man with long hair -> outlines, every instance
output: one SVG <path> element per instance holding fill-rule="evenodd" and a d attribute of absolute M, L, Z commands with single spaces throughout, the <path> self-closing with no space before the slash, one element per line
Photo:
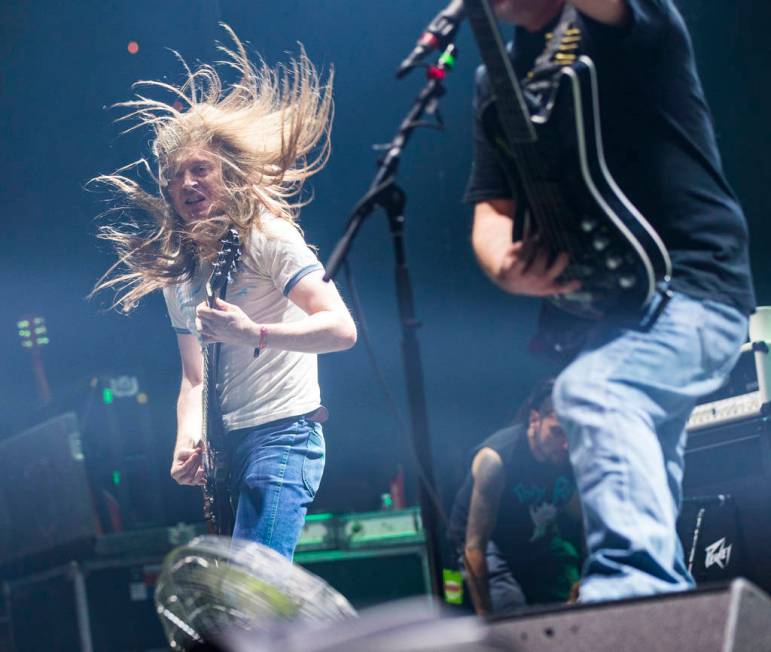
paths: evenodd
<path fill-rule="evenodd" d="M 234 536 L 258 541 L 291 558 L 307 511 L 321 480 L 325 451 L 321 423 L 325 418 L 317 378 L 317 354 L 346 349 L 356 342 L 356 328 L 333 283 L 324 283 L 322 265 L 305 242 L 296 220 L 302 201 L 295 200 L 305 180 L 323 167 L 328 157 L 332 101 L 331 77 L 324 85 L 304 51 L 286 67 L 271 70 L 264 62 L 253 66 L 237 36 L 227 28 L 236 49 L 221 48 L 239 81 L 225 88 L 216 69 L 206 65 L 188 73 L 181 87 L 161 82 L 140 82 L 173 95 L 176 105 L 140 96 L 121 105 L 131 110 L 127 117 L 153 129 L 152 151 L 157 167 L 157 192 L 148 192 L 122 170 L 95 179 L 139 209 L 140 220 L 102 226 L 99 236 L 113 243 L 119 258 L 95 289 L 118 288 L 116 304 L 128 313 L 145 294 L 162 289 L 179 347 L 183 372 L 177 405 L 177 435 L 170 475 L 180 484 L 202 484 L 202 343 L 222 342 L 216 388 L 230 459 L 230 492 L 236 507 Z M 236 228 L 242 245 L 242 256 L 224 301 L 218 299 L 214 308 L 205 303 L 204 284 L 225 233 Z M 151 165 L 142 159 L 137 165 L 151 172 Z"/>

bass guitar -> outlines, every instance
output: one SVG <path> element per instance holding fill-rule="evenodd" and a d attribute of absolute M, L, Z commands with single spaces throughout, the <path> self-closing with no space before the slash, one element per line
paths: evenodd
<path fill-rule="evenodd" d="M 229 472 L 225 441 L 225 434 L 216 389 L 216 381 L 221 344 L 217 343 L 203 344 L 203 381 L 202 404 L 203 408 L 202 451 L 204 514 L 209 524 L 209 531 L 214 534 L 227 535 L 233 534 L 234 516 L 230 499 L 228 482 Z M 205 287 L 208 306 L 214 307 L 216 298 L 225 299 L 228 284 L 240 258 L 240 239 L 236 229 L 231 229 L 221 243 L 221 247 Z"/>
<path fill-rule="evenodd" d="M 463 0 L 487 75 L 490 101 L 479 108 L 485 132 L 507 164 L 514 170 L 519 202 L 525 203 L 520 233 L 525 240 L 532 238 L 553 257 L 564 250 L 571 260 L 560 281 L 580 280 L 580 289 L 572 293 L 549 297 L 555 306 L 578 317 L 595 320 L 614 312 L 641 312 L 668 283 L 672 264 L 662 239 L 614 181 L 607 166 L 603 150 L 597 76 L 593 62 L 588 56 L 565 56 L 557 51 L 544 82 L 542 75 L 538 94 L 519 83 L 510 57 L 503 42 L 489 0 Z M 554 43 L 567 42 L 570 50 L 578 49 L 576 31 L 565 15 L 552 36 Z"/>

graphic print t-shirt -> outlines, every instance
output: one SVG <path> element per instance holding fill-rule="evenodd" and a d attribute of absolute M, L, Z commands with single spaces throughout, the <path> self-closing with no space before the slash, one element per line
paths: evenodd
<path fill-rule="evenodd" d="M 268 347 L 255 359 L 253 349 L 226 344 L 221 347 L 219 370 L 216 384 L 226 430 L 230 431 L 259 425 L 283 418 L 305 414 L 320 407 L 320 393 L 317 377 L 317 356 L 313 354 L 279 350 Z M 227 291 L 226 300 L 240 307 L 258 324 L 298 321 L 307 315 L 288 298 L 289 291 L 306 275 L 322 269 L 322 265 L 294 226 L 283 220 L 263 213 L 261 230 L 253 229 L 247 245 L 243 248 L 241 260 Z M 195 326 L 195 307 L 205 299 L 204 283 L 211 270 L 203 269 L 191 280 L 163 290 L 172 325 L 178 333 L 198 335 Z"/>
<path fill-rule="evenodd" d="M 575 496 L 575 481 L 569 464 L 559 467 L 552 464 L 538 462 L 532 455 L 524 426 L 517 425 L 499 430 L 479 445 L 475 452 L 486 447 L 495 450 L 503 461 L 504 485 L 496 526 L 491 537 L 503 554 L 518 580 L 522 583 L 522 575 L 528 573 L 539 561 L 548 566 L 550 560 L 559 555 L 561 543 L 566 540 L 576 552 L 581 549 L 581 527 L 577 519 L 565 514 L 565 508 Z M 450 537 L 460 546 L 464 540 L 474 478 L 469 474 L 455 501 L 450 520 Z"/>

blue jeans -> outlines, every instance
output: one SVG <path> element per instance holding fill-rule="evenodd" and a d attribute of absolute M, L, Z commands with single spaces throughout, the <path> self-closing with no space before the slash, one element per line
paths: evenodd
<path fill-rule="evenodd" d="M 491 607 L 494 613 L 501 613 L 526 606 L 526 599 L 521 587 L 513 575 L 509 565 L 495 542 L 491 540 L 487 543 L 485 552 L 488 586 Z M 462 571 L 464 580 L 469 581 L 468 574 L 465 568 L 465 558 L 462 545 L 458 545 L 458 564 Z"/>
<path fill-rule="evenodd" d="M 677 292 L 650 329 L 604 324 L 594 329 L 578 357 L 558 376 L 553 395 L 556 413 L 567 433 L 571 460 L 582 502 L 588 554 L 581 584 L 581 601 L 590 602 L 689 589 L 695 584 L 685 565 L 682 548 L 676 534 L 675 525 L 681 502 L 681 485 L 684 471 L 685 423 L 697 399 L 719 388 L 735 363 L 747 332 L 747 318 L 727 305 L 710 301 L 697 301 Z"/>
<path fill-rule="evenodd" d="M 292 560 L 295 547 L 303 527 L 306 513 L 319 487 L 324 467 L 325 445 L 321 425 L 302 416 L 283 419 L 253 428 L 229 433 L 231 441 L 230 460 L 231 468 L 230 491 L 235 507 L 235 524 L 233 537 L 260 542 Z"/>

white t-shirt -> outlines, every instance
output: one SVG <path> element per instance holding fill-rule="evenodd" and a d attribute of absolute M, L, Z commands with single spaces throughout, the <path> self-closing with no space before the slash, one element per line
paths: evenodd
<path fill-rule="evenodd" d="M 254 359 L 253 348 L 222 344 L 216 385 L 226 431 L 256 426 L 279 419 L 306 414 L 320 407 L 316 354 L 295 352 L 266 348 Z M 298 321 L 307 314 L 286 297 L 302 277 L 323 267 L 296 229 L 284 220 L 263 213 L 261 231 L 254 229 L 248 245 L 243 248 L 240 262 L 227 289 L 226 300 L 242 308 L 247 315 L 258 324 Z M 198 335 L 195 326 L 195 307 L 205 300 L 204 284 L 210 273 L 203 269 L 190 281 L 164 288 L 163 292 L 172 325 L 177 332 Z"/>

